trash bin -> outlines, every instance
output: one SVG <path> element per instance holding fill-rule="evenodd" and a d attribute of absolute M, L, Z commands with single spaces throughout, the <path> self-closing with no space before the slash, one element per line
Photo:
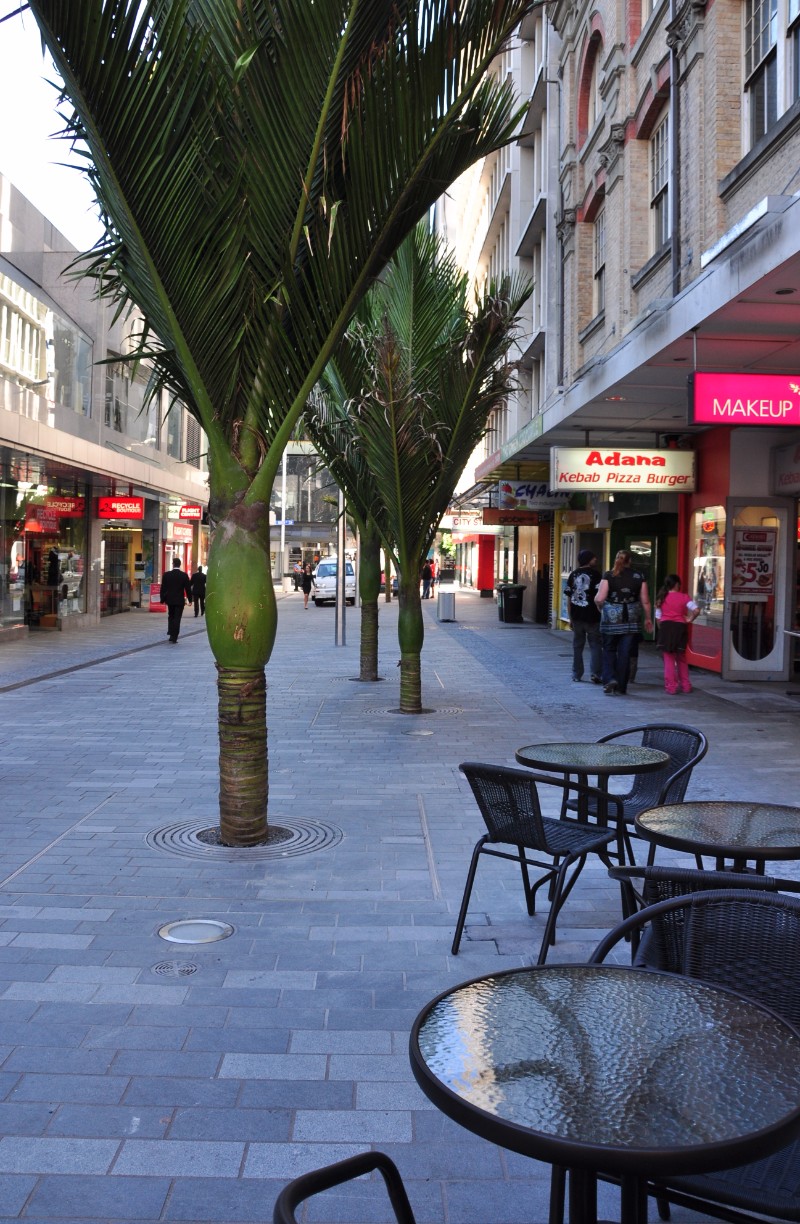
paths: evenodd
<path fill-rule="evenodd" d="M 440 586 L 437 596 L 437 619 L 440 621 L 455 621 L 455 591 L 451 589 L 442 590 Z"/>
<path fill-rule="evenodd" d="M 507 583 L 498 587 L 498 612 L 499 620 L 505 623 L 522 623 L 522 605 L 523 595 L 526 585 Z"/>

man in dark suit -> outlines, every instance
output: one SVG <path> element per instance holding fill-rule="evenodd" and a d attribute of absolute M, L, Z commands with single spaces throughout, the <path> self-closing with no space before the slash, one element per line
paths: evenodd
<path fill-rule="evenodd" d="M 168 611 L 168 636 L 170 643 L 176 644 L 178 639 L 183 611 L 186 600 L 192 603 L 192 587 L 190 578 L 180 567 L 180 560 L 176 557 L 173 561 L 173 569 L 163 575 L 160 596 L 162 603 L 166 604 Z"/>
<path fill-rule="evenodd" d="M 194 613 L 195 617 L 204 616 L 206 588 L 207 582 L 206 576 L 201 565 L 197 565 L 197 569 L 193 574 L 191 580 L 192 595 L 194 604 Z"/>

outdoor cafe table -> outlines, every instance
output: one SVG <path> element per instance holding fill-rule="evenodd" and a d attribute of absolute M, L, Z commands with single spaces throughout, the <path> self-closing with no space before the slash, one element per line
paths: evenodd
<path fill-rule="evenodd" d="M 636 817 L 635 826 L 640 836 L 651 842 L 649 861 L 653 861 L 657 845 L 689 852 L 697 856 L 713 856 L 720 871 L 730 859 L 734 870 L 744 870 L 748 862 L 755 862 L 757 870 L 762 871 L 766 860 L 800 860 L 800 807 L 777 804 L 722 800 L 677 803 L 650 808 Z"/>
<path fill-rule="evenodd" d="M 587 742 L 568 742 L 564 743 L 539 743 L 520 747 L 515 754 L 515 759 L 521 765 L 547 772 L 563 773 L 568 777 L 574 773 L 583 783 L 589 775 L 596 776 L 598 789 L 607 796 L 609 778 L 614 775 L 628 775 L 655 771 L 663 767 L 669 759 L 669 755 L 663 751 L 631 744 Z M 608 804 L 597 813 L 598 822 L 604 825 L 608 824 Z M 578 817 L 586 819 L 585 797 L 578 796 Z"/>
<path fill-rule="evenodd" d="M 432 1102 L 461 1126 L 506 1149 L 568 1169 L 570 1224 L 595 1224 L 597 1173 L 620 1177 L 622 1189 L 621 1224 L 646 1224 L 646 1180 L 722 1169 L 761 1158 L 783 1147 L 800 1129 L 800 1034 L 775 1014 L 740 995 L 686 977 L 605 965 L 553 965 L 497 973 L 455 986 L 429 1002 L 415 1020 L 410 1037 L 410 1060 L 417 1083 Z"/>

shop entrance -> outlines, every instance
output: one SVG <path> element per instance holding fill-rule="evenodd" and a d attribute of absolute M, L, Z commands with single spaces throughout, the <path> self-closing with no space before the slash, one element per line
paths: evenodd
<path fill-rule="evenodd" d="M 787 579 L 789 573 L 793 574 L 789 535 L 789 508 L 786 503 L 768 498 L 757 504 L 733 498 L 728 504 L 728 534 L 726 592 L 723 622 L 723 659 L 722 674 L 724 679 L 789 679 L 789 653 L 784 629 L 789 625 L 789 601 L 791 593 Z"/>
<path fill-rule="evenodd" d="M 110 530 L 103 533 L 101 544 L 101 568 L 100 615 L 105 616 L 131 610 L 131 584 L 129 562 L 131 542 L 131 532 Z"/>

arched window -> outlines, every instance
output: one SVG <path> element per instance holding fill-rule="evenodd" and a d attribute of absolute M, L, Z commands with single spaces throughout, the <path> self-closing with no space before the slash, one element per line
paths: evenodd
<path fill-rule="evenodd" d="M 600 117 L 602 105 L 600 93 L 600 82 L 603 41 L 600 31 L 595 29 L 592 33 L 587 45 L 582 66 L 578 99 L 578 143 L 579 147 L 583 144 Z"/>

